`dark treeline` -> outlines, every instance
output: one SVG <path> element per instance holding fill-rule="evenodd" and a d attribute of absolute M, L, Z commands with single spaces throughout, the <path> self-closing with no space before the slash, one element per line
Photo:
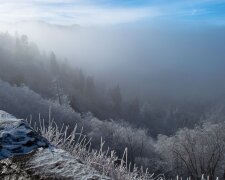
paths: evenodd
<path fill-rule="evenodd" d="M 27 35 L 17 36 L 13 37 L 7 33 L 1 33 L 0 38 L 0 109 L 4 110 L 20 118 L 30 118 L 30 114 L 34 120 L 38 118 L 39 112 L 44 119 L 48 119 L 48 111 L 50 104 L 52 108 L 52 115 L 57 123 L 61 126 L 64 122 L 72 127 L 77 123 L 79 127 L 83 126 L 86 133 L 93 138 L 93 147 L 97 148 L 100 142 L 101 136 L 106 142 L 106 146 L 116 150 L 118 155 L 122 155 L 124 148 L 128 147 L 129 153 L 129 161 L 145 167 L 150 167 L 152 172 L 163 172 L 173 176 L 177 174 L 198 178 L 203 174 L 214 176 L 223 174 L 217 169 L 224 164 L 224 160 L 221 155 L 224 151 L 224 135 L 219 126 L 206 123 L 222 123 L 224 115 L 224 110 L 223 106 L 216 106 L 216 102 L 204 100 L 188 101 L 179 101 L 168 99 L 157 99 L 153 97 L 144 101 L 135 96 L 133 99 L 124 100 L 119 84 L 114 87 L 105 87 L 91 76 L 85 74 L 81 69 L 72 67 L 66 60 L 58 59 L 54 52 L 48 53 L 41 53 L 36 45 L 28 40 Z M 208 160 L 211 155 L 218 153 L 217 161 L 212 165 Z M 200 162 L 191 163 L 193 156 L 190 156 L 190 151 L 196 155 Z M 210 149 L 204 150 L 204 156 L 199 152 L 211 143 Z M 209 134 L 207 141 L 202 141 L 205 134 Z M 218 145 L 221 146 L 218 152 L 213 151 Z M 218 137 L 218 142 L 212 143 L 214 137 Z M 189 150 L 186 148 L 191 145 L 194 147 Z M 218 136 L 214 133 L 219 132 Z M 189 141 L 182 141 L 185 139 Z M 198 144 L 195 142 L 202 142 Z"/>

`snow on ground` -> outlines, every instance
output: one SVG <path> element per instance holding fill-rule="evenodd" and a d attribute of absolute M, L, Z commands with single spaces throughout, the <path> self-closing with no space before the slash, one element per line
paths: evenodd
<path fill-rule="evenodd" d="M 42 176 L 47 177 L 52 177 L 74 179 L 85 180 L 90 179 L 110 179 L 100 175 L 97 171 L 90 167 L 83 164 L 73 157 L 68 153 L 63 150 L 59 149 L 53 149 L 52 151 L 48 149 L 39 149 L 39 150 L 27 163 L 27 167 L 25 168 L 30 171 L 34 169 L 33 173 L 36 174 L 36 172 L 38 172 L 37 174 L 42 174 Z"/>
<path fill-rule="evenodd" d="M 5 119 L 17 119 L 15 117 L 8 113 L 4 111 L 0 110 L 0 121 L 4 120 Z"/>

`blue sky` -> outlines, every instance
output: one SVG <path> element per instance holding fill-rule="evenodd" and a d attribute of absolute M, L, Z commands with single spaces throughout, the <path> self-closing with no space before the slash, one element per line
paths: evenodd
<path fill-rule="evenodd" d="M 142 22 L 145 23 L 151 22 L 152 20 L 156 21 L 161 20 L 189 23 L 206 23 L 212 25 L 225 25 L 225 0 L 6 0 L 0 0 L 0 22 L 11 22 L 41 20 L 50 23 L 65 25 L 78 24 L 85 26 L 104 26 L 121 24 Z"/>

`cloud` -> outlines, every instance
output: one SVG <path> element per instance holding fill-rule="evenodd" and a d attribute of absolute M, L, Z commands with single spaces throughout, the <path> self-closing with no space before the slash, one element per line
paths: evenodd
<path fill-rule="evenodd" d="M 18 3 L 13 1 L 9 1 L 6 3 L 0 1 L 0 21 L 5 22 L 11 22 L 26 21 L 39 20 L 46 21 L 50 23 L 65 24 L 95 25 L 112 25 L 116 24 L 125 23 L 135 22 L 142 19 L 147 18 L 158 16 L 161 14 L 154 9 L 155 8 L 143 7 L 106 7 L 99 5 L 84 5 L 79 1 L 60 1 L 62 0 L 54 1 L 50 0 L 44 1 L 35 1 L 21 1 Z"/>
<path fill-rule="evenodd" d="M 54 9 L 49 9 L 52 15 L 53 14 L 57 15 L 59 19 L 55 20 L 61 22 L 63 21 L 69 23 L 74 23 L 84 25 L 112 25 L 116 24 L 125 23 L 135 22 L 141 20 L 145 18 L 155 17 L 160 15 L 161 14 L 152 8 L 110 8 L 106 7 L 90 6 L 74 6 L 72 7 L 67 7 L 63 9 L 56 8 Z M 54 21 L 54 19 L 51 20 Z"/>
<path fill-rule="evenodd" d="M 225 8 L 224 6 L 225 0 L 188 0 L 190 1 L 182 0 L 173 0 L 169 1 L 163 0 L 160 1 L 156 0 L 144 0 L 141 2 L 137 0 L 124 0 L 123 2 L 115 0 L 64 0 L 22 0 L 18 1 L 14 0 L 10 0 L 6 1 L 0 0 L 0 22 L 9 22 L 28 21 L 39 20 L 62 25 L 75 24 L 79 24 L 83 26 L 96 25 L 111 25 L 127 23 L 132 23 L 145 20 L 157 19 L 162 18 L 175 20 L 180 18 L 184 20 L 192 18 L 193 21 L 198 19 L 201 16 L 205 21 L 214 20 L 208 17 L 210 15 L 215 17 L 218 19 L 223 19 L 220 17 L 225 17 Z"/>

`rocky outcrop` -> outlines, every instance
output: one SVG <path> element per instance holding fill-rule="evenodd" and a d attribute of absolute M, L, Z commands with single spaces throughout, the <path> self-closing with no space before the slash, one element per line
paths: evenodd
<path fill-rule="evenodd" d="M 9 180 L 18 179 L 24 180 L 45 179 L 66 179 L 71 180 L 75 179 L 79 180 L 104 179 L 110 179 L 106 177 L 102 177 L 95 169 L 84 164 L 75 158 L 65 151 L 54 147 L 44 138 L 32 129 L 26 121 L 17 119 L 4 111 L 0 111 L 0 179 L 5 179 Z"/>
<path fill-rule="evenodd" d="M 12 156 L 16 156 L 26 154 L 32 151 L 41 147 L 46 148 L 48 148 L 50 145 L 46 139 L 42 137 L 29 126 L 27 122 L 23 120 L 19 120 L 9 114 L 5 113 L 4 111 L 0 111 L 0 160 L 3 159 L 8 158 Z"/>

